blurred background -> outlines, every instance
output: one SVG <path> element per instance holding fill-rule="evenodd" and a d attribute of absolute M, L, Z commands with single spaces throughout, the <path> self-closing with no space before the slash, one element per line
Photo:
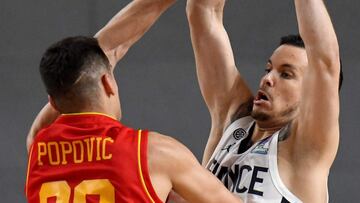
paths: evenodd
<path fill-rule="evenodd" d="M 0 190 L 1 202 L 26 202 L 24 194 L 27 160 L 25 137 L 34 117 L 47 101 L 47 95 L 39 77 L 38 66 L 41 55 L 50 44 L 67 36 L 82 35 L 93 36 L 119 10 L 131 1 L 125 0 L 79 0 L 75 1 L 67 0 L 51 1 L 39 0 L 33 1 L 11 0 L 0 0 L 0 90 L 1 94 L 0 105 L 1 110 L 0 119 L 1 138 L 0 147 Z M 122 123 L 135 128 L 146 128 L 173 136 L 189 147 L 200 161 L 210 129 L 210 117 L 200 93 L 195 73 L 195 64 L 185 12 L 186 1 L 181 0 L 168 10 L 160 19 L 128 53 L 118 65 L 115 72 L 119 85 L 123 114 Z M 341 93 L 341 114 L 340 118 L 341 134 L 340 145 L 336 160 L 330 172 L 329 185 L 330 202 L 356 202 L 360 185 L 360 177 L 358 173 L 360 166 L 359 150 L 360 138 L 355 126 L 360 126 L 360 84 L 359 78 L 360 30 L 359 26 L 360 16 L 360 1 L 348 0 L 337 1 L 327 0 L 327 5 L 337 32 L 341 51 L 345 79 Z M 233 0 L 226 3 L 224 22 L 232 43 L 237 65 L 253 90 L 257 89 L 259 81 L 264 72 L 266 61 L 277 46 L 280 36 L 298 32 L 293 1 Z"/>

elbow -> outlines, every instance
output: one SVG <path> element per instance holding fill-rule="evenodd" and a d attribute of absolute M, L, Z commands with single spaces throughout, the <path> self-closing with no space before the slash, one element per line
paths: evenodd
<path fill-rule="evenodd" d="M 222 16 L 224 6 L 225 2 L 224 0 L 188 0 L 186 6 L 186 13 L 189 23 L 196 23 L 202 19 L 208 19 L 212 17 L 216 17 L 216 19 L 220 16 Z"/>
<path fill-rule="evenodd" d="M 177 1 L 175 0 L 142 0 L 136 1 L 138 0 L 133 0 L 133 2 L 132 2 L 134 6 L 137 10 L 134 11 L 142 11 L 142 13 L 150 14 L 154 15 L 159 15 L 171 6 Z"/>
<path fill-rule="evenodd" d="M 335 42 L 331 44 L 327 44 L 327 46 L 324 46 L 319 49 L 319 47 L 307 47 L 307 51 L 309 51 L 309 55 L 314 57 L 311 58 L 315 59 L 315 62 L 317 68 L 318 66 L 321 70 L 326 72 L 335 77 L 339 77 L 341 65 L 340 58 L 339 47 L 337 42 Z"/>
<path fill-rule="evenodd" d="M 162 11 L 167 9 L 168 8 L 176 2 L 176 0 L 161 0 L 159 6 L 160 4 L 160 9 L 161 13 Z"/>
<path fill-rule="evenodd" d="M 188 21 L 190 24 L 195 22 L 196 18 L 197 20 L 196 15 L 199 14 L 201 12 L 200 5 L 197 4 L 196 0 L 188 0 L 186 6 L 186 13 Z"/>
<path fill-rule="evenodd" d="M 143 13 L 155 14 L 156 15 L 161 15 L 161 13 L 162 13 L 176 2 L 176 0 L 152 0 L 146 1 L 148 0 L 138 1 L 134 0 L 137 4 L 139 6 L 138 9 L 143 11 Z"/>

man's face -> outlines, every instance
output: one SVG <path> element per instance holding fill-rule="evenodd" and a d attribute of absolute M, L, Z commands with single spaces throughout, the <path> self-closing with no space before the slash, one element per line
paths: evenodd
<path fill-rule="evenodd" d="M 282 45 L 276 49 L 268 61 L 266 69 L 266 74 L 262 77 L 259 90 L 255 96 L 252 115 L 257 121 L 265 123 L 268 125 L 284 124 L 295 118 L 298 113 L 298 108 L 300 100 L 303 75 L 308 63 L 305 49 L 289 45 Z"/>

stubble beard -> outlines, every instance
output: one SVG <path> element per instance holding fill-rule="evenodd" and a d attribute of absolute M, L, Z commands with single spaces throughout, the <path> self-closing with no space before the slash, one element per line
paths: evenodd
<path fill-rule="evenodd" d="M 251 114 L 252 118 L 253 118 L 258 121 L 265 121 L 270 120 L 271 115 L 270 117 L 270 115 L 263 112 L 256 111 L 252 111 Z"/>
<path fill-rule="evenodd" d="M 275 115 L 271 116 L 270 114 L 260 111 L 256 111 L 252 110 L 251 115 L 256 121 L 262 121 L 260 122 L 268 121 L 272 119 L 283 118 L 288 118 L 288 120 L 291 120 L 295 118 L 298 113 L 299 105 L 299 103 L 297 103 L 280 112 Z"/>

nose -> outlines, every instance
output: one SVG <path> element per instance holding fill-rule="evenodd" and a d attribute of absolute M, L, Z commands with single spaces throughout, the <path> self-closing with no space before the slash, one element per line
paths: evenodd
<path fill-rule="evenodd" d="M 263 77 L 261 81 L 261 84 L 259 85 L 264 86 L 273 87 L 274 85 L 274 80 L 273 76 L 274 77 L 272 73 L 271 72 L 269 73 L 264 76 Z"/>

